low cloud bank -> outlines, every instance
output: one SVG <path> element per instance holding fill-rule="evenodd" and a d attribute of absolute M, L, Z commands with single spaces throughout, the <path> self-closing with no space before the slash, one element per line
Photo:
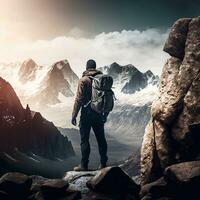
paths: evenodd
<path fill-rule="evenodd" d="M 86 61 L 91 58 L 96 60 L 99 67 L 107 65 L 113 62 L 117 62 L 122 65 L 131 63 L 132 64 L 142 71 L 150 69 L 155 73 L 160 74 L 163 65 L 167 57 L 167 55 L 162 50 L 168 31 L 164 32 L 157 29 L 148 29 L 143 31 L 135 30 L 124 30 L 120 32 L 101 33 L 92 38 L 61 36 L 51 40 L 41 40 L 37 41 L 25 40 L 15 41 L 6 43 L 0 40 L 0 62 L 4 62 L 21 61 L 30 57 L 36 60 L 40 65 L 49 65 L 61 59 L 68 59 L 72 67 L 79 76 L 80 76 L 85 67 Z"/>

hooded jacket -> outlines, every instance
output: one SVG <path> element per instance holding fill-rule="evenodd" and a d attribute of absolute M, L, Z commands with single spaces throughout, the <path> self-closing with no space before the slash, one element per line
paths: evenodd
<path fill-rule="evenodd" d="M 72 114 L 72 118 L 76 118 L 81 107 L 86 104 L 91 100 L 92 90 L 92 82 L 91 78 L 88 77 L 92 76 L 96 76 L 97 74 L 101 74 L 103 73 L 95 69 L 89 69 L 84 72 L 83 73 L 82 78 L 79 80 L 78 87 L 77 91 L 74 105 Z"/>

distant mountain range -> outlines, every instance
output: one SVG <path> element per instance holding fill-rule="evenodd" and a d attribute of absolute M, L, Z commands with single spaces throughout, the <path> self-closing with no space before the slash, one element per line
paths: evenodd
<path fill-rule="evenodd" d="M 128 65 L 122 66 L 115 62 L 108 66 L 107 66 L 100 68 L 100 70 L 107 74 L 111 75 L 114 79 L 115 88 L 116 87 L 117 87 L 121 89 L 121 92 L 128 94 L 133 94 L 137 91 L 139 91 L 143 89 L 149 85 L 150 84 L 154 85 L 158 84 L 159 77 L 156 75 L 155 75 L 149 70 L 144 73 L 140 72 L 137 68 L 130 64 Z"/>
<path fill-rule="evenodd" d="M 37 90 L 34 95 L 33 95 L 26 97 L 26 101 L 30 103 L 31 104 L 36 104 L 40 106 L 43 106 L 56 104 L 60 102 L 59 97 L 59 95 L 64 95 L 62 96 L 69 97 L 74 96 L 74 92 L 76 87 L 78 83 L 78 76 L 74 73 L 69 64 L 67 60 L 61 60 L 61 61 L 54 63 L 46 72 L 46 73 L 40 83 Z M 19 80 L 23 83 L 25 83 L 33 81 L 37 79 L 37 75 L 38 75 L 44 71 L 42 66 L 39 67 L 32 59 L 23 62 L 19 70 Z"/>
<path fill-rule="evenodd" d="M 19 95 L 22 101 L 27 103 L 27 102 L 31 105 L 36 105 L 41 106 L 52 105 L 62 102 L 61 97 L 71 97 L 75 95 L 77 85 L 79 79 L 70 66 L 69 62 L 66 60 L 62 60 L 57 62 L 50 66 L 39 66 L 35 61 L 31 59 L 27 59 L 21 64 L 17 63 L 15 67 L 14 64 L 6 65 L 0 65 L 0 75 L 2 76 L 11 82 L 15 82 L 14 86 L 18 93 L 19 90 Z M 130 64 L 123 66 L 115 62 L 110 65 L 99 68 L 103 72 L 112 76 L 114 80 L 114 85 L 115 89 L 125 94 L 133 94 L 145 88 L 149 85 L 154 85 L 158 84 L 159 77 L 155 75 L 149 70 L 143 73 L 139 71 L 136 67 Z M 16 80 L 9 76 L 12 70 L 17 72 L 18 76 L 15 77 Z"/>
<path fill-rule="evenodd" d="M 60 103 L 59 95 L 63 95 L 65 97 L 70 97 L 75 95 L 76 88 L 78 83 L 78 77 L 71 68 L 67 60 L 64 60 L 57 62 L 50 67 L 40 84 L 38 91 L 32 96 L 27 99 L 28 102 L 38 104 L 43 106 L 48 104 L 51 105 L 55 104 Z M 138 91 L 140 91 L 149 85 L 149 84 L 154 85 L 158 84 L 159 77 L 155 75 L 149 70 L 144 73 L 140 72 L 137 68 L 130 64 L 128 65 L 122 66 L 117 63 L 114 63 L 110 65 L 98 69 L 109 75 L 113 76 L 115 88 L 119 88 L 122 93 L 129 94 L 133 94 Z M 34 81 L 37 77 L 37 73 L 42 70 L 43 66 L 39 66 L 31 59 L 23 62 L 19 70 L 19 80 L 23 83 Z"/>
<path fill-rule="evenodd" d="M 70 127 L 70 121 L 74 98 L 79 78 L 74 72 L 67 60 L 62 60 L 57 62 L 50 66 L 39 66 L 33 59 L 28 59 L 22 63 L 2 65 L 0 63 L 0 74 L 12 83 L 23 105 L 29 104 L 33 108 L 36 110 L 40 110 L 45 117 L 51 121 L 55 122 L 56 125 L 62 127 Z M 141 141 L 145 126 L 150 117 L 150 111 L 151 103 L 156 93 L 159 77 L 155 75 L 149 70 L 143 73 L 134 66 L 130 64 L 123 66 L 115 62 L 110 65 L 99 68 L 103 72 L 112 76 L 114 80 L 113 90 L 114 90 L 117 100 L 114 109 L 109 116 L 106 127 L 110 134 L 120 139 L 124 138 L 127 141 Z M 11 76 L 12 72 L 18 75 L 16 76 Z M 133 138 L 133 135 L 138 138 Z"/>

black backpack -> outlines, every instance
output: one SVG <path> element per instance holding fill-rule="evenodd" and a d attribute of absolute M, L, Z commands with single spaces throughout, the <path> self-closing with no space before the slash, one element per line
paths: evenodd
<path fill-rule="evenodd" d="M 93 80 L 92 85 L 92 93 L 91 100 L 87 105 L 90 103 L 91 108 L 98 113 L 103 114 L 108 114 L 113 109 L 114 105 L 115 95 L 114 97 L 114 92 L 112 91 L 113 79 L 112 77 L 108 75 L 99 74 L 93 77 L 89 77 Z"/>

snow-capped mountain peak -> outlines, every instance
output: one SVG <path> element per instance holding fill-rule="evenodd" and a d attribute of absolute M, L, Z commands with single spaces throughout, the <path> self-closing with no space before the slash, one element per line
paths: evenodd
<path fill-rule="evenodd" d="M 66 60 L 62 60 L 57 62 L 52 65 L 53 66 L 54 66 L 61 70 L 61 69 L 66 68 L 70 68 L 71 70 L 68 60 L 64 59 Z"/>
<path fill-rule="evenodd" d="M 120 87 L 121 92 L 124 93 L 129 94 L 133 94 L 137 91 L 139 91 L 145 88 L 150 84 L 156 84 L 158 81 L 159 77 L 155 75 L 149 70 L 144 73 L 143 73 L 136 68 L 136 67 L 131 64 L 125 65 L 123 66 L 118 64 L 118 63 L 115 62 L 110 65 L 99 69 L 103 71 L 103 72 L 112 76 L 114 80 L 114 87 L 118 88 L 119 89 Z"/>
<path fill-rule="evenodd" d="M 19 70 L 19 79 L 22 83 L 26 83 L 28 81 L 33 81 L 36 77 L 36 73 L 39 67 L 36 63 L 35 61 L 30 58 L 30 59 L 25 60 L 22 64 Z"/>

